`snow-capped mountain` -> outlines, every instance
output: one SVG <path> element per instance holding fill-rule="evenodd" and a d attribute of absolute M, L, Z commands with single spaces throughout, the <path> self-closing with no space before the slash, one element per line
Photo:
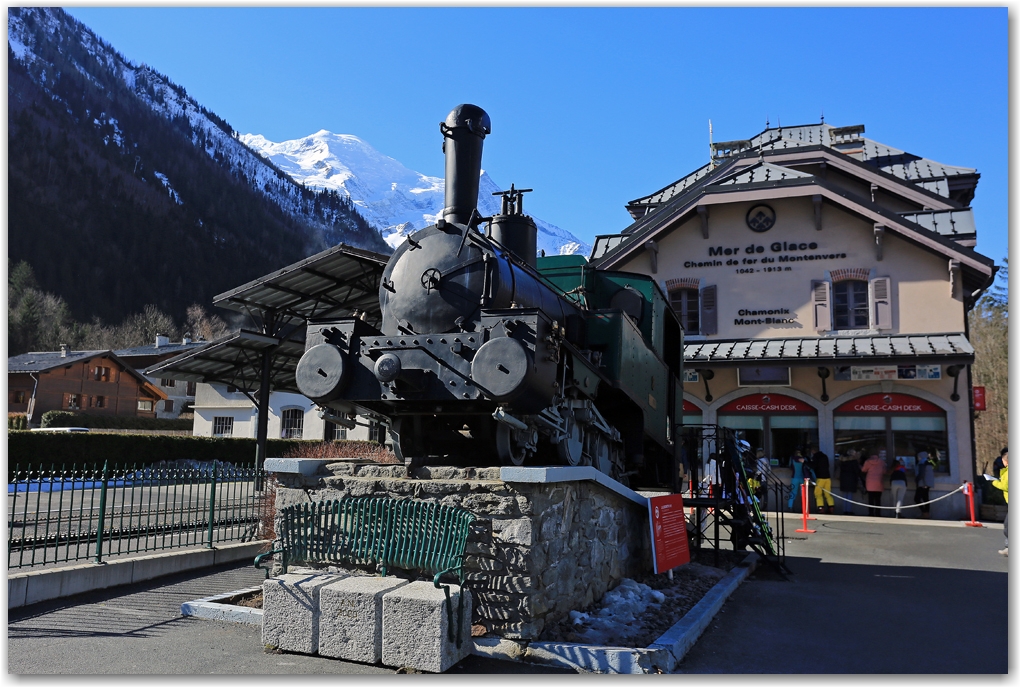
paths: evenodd
<path fill-rule="evenodd" d="M 258 134 L 240 134 L 237 139 L 265 157 L 299 183 L 309 188 L 334 190 L 350 198 L 363 216 L 381 231 L 386 242 L 394 248 L 402 242 L 407 234 L 433 224 L 444 205 L 445 179 L 425 175 L 409 169 L 398 161 L 379 152 L 357 136 L 321 131 L 297 140 L 273 142 Z M 563 229 L 535 217 L 538 228 L 538 248 L 550 255 L 581 253 L 587 255 L 591 247 Z M 502 190 L 484 170 L 480 178 L 479 212 L 486 216 L 498 214 L 500 200 L 491 194 Z"/>
<path fill-rule="evenodd" d="M 62 9 L 47 7 L 9 7 L 8 12 L 7 243 L 9 260 L 29 263 L 41 289 L 64 298 L 75 320 L 117 322 L 151 304 L 180 320 L 192 303 L 208 304 L 216 295 L 340 242 L 382 252 L 390 249 L 349 200 L 337 192 L 305 189 L 237 139 L 230 125 L 187 95 L 185 89 L 149 67 L 131 62 Z"/>
<path fill-rule="evenodd" d="M 13 55 L 52 99 L 61 100 L 57 86 L 63 75 L 50 59 L 42 56 L 54 48 L 89 82 L 102 91 L 125 89 L 153 112 L 186 132 L 192 143 L 240 182 L 278 206 L 286 213 L 318 230 L 307 251 L 319 250 L 342 240 L 354 245 L 379 250 L 383 245 L 364 233 L 356 217 L 350 219 L 341 212 L 317 214 L 307 193 L 289 178 L 239 141 L 231 126 L 188 95 L 185 89 L 145 64 L 134 64 L 79 22 L 57 8 L 13 8 L 8 17 L 8 42 Z M 133 153 L 138 144 L 127 141 L 115 118 L 107 111 L 81 113 L 65 101 L 63 105 L 70 116 L 80 121 L 83 115 L 105 134 L 105 143 L 117 146 L 125 153 Z M 189 199 L 178 194 L 179 180 L 173 179 L 166 170 L 152 169 L 150 175 L 157 178 L 173 201 L 184 206 Z"/>

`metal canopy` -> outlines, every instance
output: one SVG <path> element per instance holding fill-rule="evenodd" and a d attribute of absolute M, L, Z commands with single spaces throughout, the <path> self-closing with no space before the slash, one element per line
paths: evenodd
<path fill-rule="evenodd" d="M 341 244 L 214 297 L 213 305 L 248 314 L 254 320 L 260 320 L 278 333 L 283 325 L 296 325 L 303 327 L 306 320 L 313 318 L 350 316 L 356 311 L 364 313 L 366 321 L 378 325 L 381 321 L 378 293 L 381 277 L 389 256 Z"/>
<path fill-rule="evenodd" d="M 159 363 L 147 369 L 144 374 L 191 382 L 216 383 L 232 385 L 245 392 L 253 392 L 259 388 L 263 352 L 272 349 L 271 377 L 273 390 L 298 392 L 295 380 L 296 365 L 304 350 L 304 343 L 291 339 L 282 339 L 246 330 L 241 330 L 236 333 L 220 338 L 200 348 L 192 350 Z"/>
<path fill-rule="evenodd" d="M 710 367 L 725 365 L 770 364 L 788 366 L 847 364 L 877 365 L 888 364 L 941 364 L 953 362 L 971 363 L 974 358 L 974 348 L 962 333 L 920 335 L 840 337 L 822 337 L 798 339 L 741 340 L 705 343 L 686 343 L 684 347 L 684 363 L 688 368 Z"/>

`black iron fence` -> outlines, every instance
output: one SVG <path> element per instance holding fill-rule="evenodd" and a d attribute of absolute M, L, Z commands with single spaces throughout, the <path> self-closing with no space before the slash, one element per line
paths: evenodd
<path fill-rule="evenodd" d="M 258 540 L 267 505 L 262 488 L 265 478 L 263 469 L 216 463 L 204 464 L 178 460 L 176 465 L 142 467 L 128 466 L 55 466 L 47 470 L 13 470 L 8 486 L 8 569 L 84 560 L 100 562 L 105 558 L 133 553 L 203 546 L 211 548 L 218 542 Z"/>

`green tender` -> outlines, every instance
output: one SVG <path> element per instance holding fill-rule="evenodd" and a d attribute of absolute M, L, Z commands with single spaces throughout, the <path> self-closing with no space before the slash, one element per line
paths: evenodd
<path fill-rule="evenodd" d="M 464 584 L 463 562 L 470 524 L 476 519 L 473 514 L 461 508 L 408 499 L 362 497 L 358 498 L 345 498 L 288 506 L 280 509 L 279 534 L 280 547 L 256 557 L 255 567 L 261 569 L 263 560 L 277 553 L 282 554 L 283 573 L 294 562 L 341 563 L 346 562 L 359 565 L 380 564 L 383 577 L 390 567 L 419 571 L 433 575 L 434 587 L 443 589 L 446 596 L 450 638 L 460 646 L 462 641 Z M 446 574 L 455 575 L 462 589 L 458 611 L 457 633 L 455 638 L 449 585 L 440 584 L 440 578 Z"/>

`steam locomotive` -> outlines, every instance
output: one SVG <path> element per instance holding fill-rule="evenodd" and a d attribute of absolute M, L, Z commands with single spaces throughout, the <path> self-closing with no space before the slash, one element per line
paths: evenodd
<path fill-rule="evenodd" d="M 492 131 L 488 114 L 476 105 L 458 105 L 440 125 L 445 156 L 445 208 L 435 224 L 410 235 L 388 260 L 380 285 L 381 330 L 356 317 L 308 321 L 305 351 L 296 368 L 297 388 L 321 407 L 325 419 L 349 426 L 355 412 L 386 420 L 395 452 L 408 465 L 591 465 L 624 484 L 677 488 L 679 455 L 678 426 L 681 409 L 682 327 L 657 284 L 646 275 L 592 269 L 582 256 L 536 257 L 537 226 L 523 211 L 523 188 L 502 192 L 500 214 L 482 218 L 477 209 L 483 140 Z"/>

